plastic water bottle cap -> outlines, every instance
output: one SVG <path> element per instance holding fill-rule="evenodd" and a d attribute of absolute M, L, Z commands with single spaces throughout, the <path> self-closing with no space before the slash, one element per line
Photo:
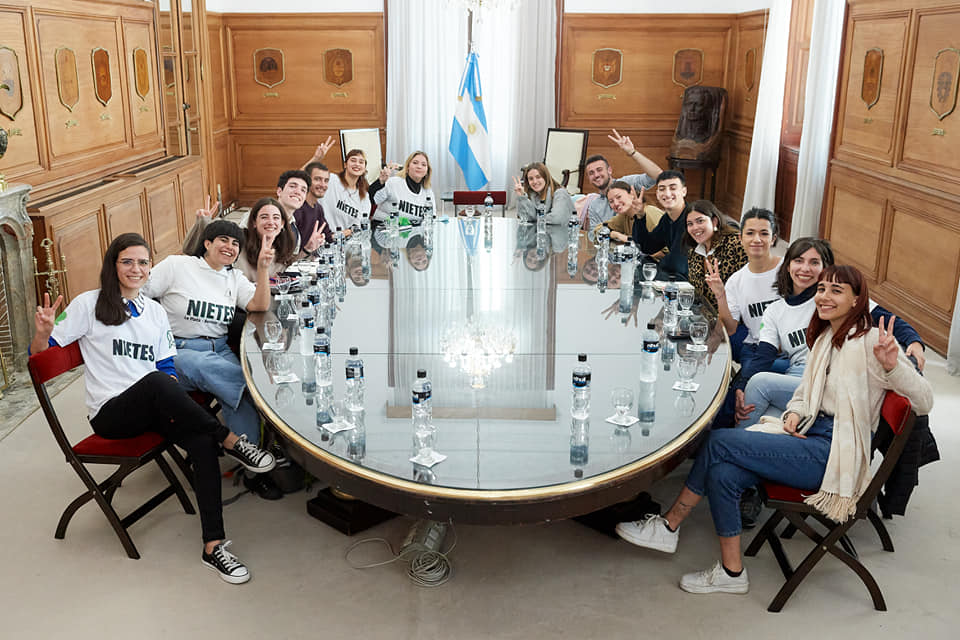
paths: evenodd
<path fill-rule="evenodd" d="M 321 326 L 317 328 L 318 334 L 325 334 L 325 327 Z"/>
<path fill-rule="evenodd" d="M 310 303 L 306 300 L 305 300 L 301 302 L 301 306 L 304 308 L 308 307 Z"/>
<path fill-rule="evenodd" d="M 417 374 L 417 378 L 426 378 L 426 370 L 424 369 L 418 369 Z"/>
<path fill-rule="evenodd" d="M 358 348 L 356 347 L 350 347 L 349 350 L 349 354 L 352 355 L 358 355 Z"/>
<path fill-rule="evenodd" d="M 583 353 L 579 353 L 581 354 L 578 354 L 578 361 L 581 362 L 586 362 L 587 360 L 587 355 Z"/>
<path fill-rule="evenodd" d="M 647 324 L 647 328 L 653 330 L 657 329 L 654 321 L 649 321 Z"/>

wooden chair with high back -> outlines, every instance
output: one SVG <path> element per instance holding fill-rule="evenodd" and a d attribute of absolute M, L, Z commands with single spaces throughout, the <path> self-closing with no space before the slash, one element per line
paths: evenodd
<path fill-rule="evenodd" d="M 79 343 L 75 342 L 65 347 L 53 346 L 30 357 L 28 367 L 39 402 L 56 441 L 66 458 L 87 489 L 66 507 L 57 525 L 55 538 L 64 539 L 69 522 L 78 509 L 92 499 L 96 502 L 115 531 L 129 557 L 137 560 L 140 556 L 128 532 L 128 528 L 168 498 L 176 494 L 186 514 L 196 514 L 195 510 L 184 488 L 163 455 L 168 454 L 188 479 L 191 475 L 187 464 L 174 446 L 157 433 L 149 432 L 127 439 L 108 439 L 92 434 L 73 445 L 68 439 L 46 388 L 46 383 L 83 363 Z M 152 462 L 157 464 L 167 481 L 167 486 L 123 518 L 118 515 L 112 504 L 114 494 L 128 475 Z M 88 469 L 87 465 L 116 465 L 116 470 L 105 480 L 98 483 Z"/>

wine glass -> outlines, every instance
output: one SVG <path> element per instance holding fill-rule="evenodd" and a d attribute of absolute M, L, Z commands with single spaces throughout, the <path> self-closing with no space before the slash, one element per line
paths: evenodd
<path fill-rule="evenodd" d="M 683 391 L 693 391 L 697 389 L 692 381 L 697 369 L 697 362 L 696 358 L 686 355 L 681 355 L 677 361 L 677 371 L 680 382 L 679 388 Z"/>
<path fill-rule="evenodd" d="M 290 277 L 283 275 L 278 275 L 276 279 L 277 288 L 281 296 L 285 297 L 288 293 L 292 285 L 292 280 Z"/>
<path fill-rule="evenodd" d="M 643 264 L 642 271 L 644 279 L 648 285 L 653 281 L 656 276 L 657 272 L 657 264 L 650 262 L 648 262 Z"/>
<path fill-rule="evenodd" d="M 282 334 L 282 324 L 279 319 L 271 318 L 264 323 L 264 332 L 268 342 L 266 343 L 272 348 L 276 347 Z"/>
<path fill-rule="evenodd" d="M 685 316 L 692 315 L 691 307 L 694 305 L 694 290 L 684 288 L 679 291 L 678 296 L 678 300 L 680 308 L 679 314 Z"/>
<path fill-rule="evenodd" d="M 620 426 L 630 426 L 637 420 L 628 415 L 633 406 L 634 398 L 634 394 L 633 390 L 627 387 L 615 387 L 611 394 L 611 401 L 614 406 L 616 414 L 611 421 Z"/>
<path fill-rule="evenodd" d="M 703 351 L 707 350 L 705 343 L 709 329 L 708 323 L 705 320 L 699 319 L 692 322 L 690 326 L 690 336 L 693 344 L 688 346 L 688 350 L 693 351 Z"/>

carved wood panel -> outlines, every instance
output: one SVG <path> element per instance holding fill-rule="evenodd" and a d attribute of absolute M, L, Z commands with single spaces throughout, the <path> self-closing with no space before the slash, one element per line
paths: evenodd
<path fill-rule="evenodd" d="M 213 103 L 212 124 L 215 131 L 226 128 L 228 124 L 227 117 L 227 76 L 224 63 L 226 49 L 221 15 L 207 12 L 207 24 L 210 54 L 207 77 L 212 87 Z"/>
<path fill-rule="evenodd" d="M 169 176 L 147 185 L 146 195 L 150 219 L 150 228 L 152 239 L 152 247 L 157 262 L 167 255 L 178 253 L 180 245 L 181 235 L 178 223 L 178 213 L 180 209 L 176 176 Z"/>
<path fill-rule="evenodd" d="M 11 100 L 11 104 L 3 110 L 14 118 L 0 114 L 0 124 L 8 133 L 8 146 L 6 154 L 0 161 L 0 171 L 9 176 L 16 174 L 36 171 L 41 168 L 34 105 L 34 96 L 30 81 L 31 73 L 28 64 L 27 50 L 24 29 L 26 23 L 24 14 L 19 10 L 5 9 L 0 11 L 0 44 L 13 51 L 5 52 L 0 82 L 8 83 L 9 89 L 0 89 Z M 18 93 L 21 100 L 15 100 Z"/>
<path fill-rule="evenodd" d="M 124 20 L 123 25 L 124 39 L 126 54 L 123 59 L 127 70 L 127 92 L 133 127 L 133 141 L 135 146 L 143 144 L 156 146 L 160 144 L 161 116 L 161 106 L 152 25 L 148 22 L 136 22 Z M 143 96 L 138 94 L 146 88 Z"/>
<path fill-rule="evenodd" d="M 916 31 L 916 44 L 909 95 L 909 108 L 904 136 L 902 157 L 899 167 L 910 171 L 934 176 L 960 184 L 960 156 L 958 152 L 960 137 L 960 109 L 956 108 L 960 70 L 960 9 L 955 5 L 950 9 L 917 12 Z"/>
<path fill-rule="evenodd" d="M 65 258 L 68 270 L 66 299 L 71 300 L 80 293 L 99 287 L 99 272 L 105 247 L 102 242 L 105 235 L 100 215 L 101 211 L 99 207 L 64 221 L 55 220 L 50 226 L 50 235 L 53 239 L 55 248 L 55 259 L 60 269 L 59 259 L 61 255 Z"/>
<path fill-rule="evenodd" d="M 134 232 L 143 235 L 144 231 L 144 210 L 142 193 L 137 193 L 118 201 L 109 203 L 104 206 L 105 216 L 107 227 L 107 237 L 111 239 L 123 233 Z"/>
<path fill-rule="evenodd" d="M 956 289 L 942 286 L 943 280 L 955 280 L 960 274 L 960 235 L 955 228 L 950 230 L 929 215 L 926 209 L 916 209 L 916 203 L 894 202 L 892 208 L 892 229 L 889 245 L 889 255 L 886 268 L 886 281 L 909 298 L 937 309 L 945 317 L 952 312 Z"/>
<path fill-rule="evenodd" d="M 732 86 L 728 89 L 730 97 L 731 126 L 752 135 L 753 122 L 759 90 L 765 23 L 763 12 L 740 15 L 736 22 L 735 45 L 731 61 L 733 69 L 732 76 Z"/>
<path fill-rule="evenodd" d="M 850 52 L 844 63 L 841 80 L 843 88 L 838 106 L 836 146 L 838 155 L 851 154 L 868 161 L 891 165 L 892 161 L 899 113 L 900 88 L 902 84 L 903 60 L 906 46 L 909 12 L 902 12 L 896 15 L 859 15 L 851 17 L 847 40 L 847 48 Z M 865 82 L 868 86 L 867 94 L 875 97 L 871 106 L 863 98 Z"/>
<path fill-rule="evenodd" d="M 882 231 L 887 203 L 883 193 L 879 193 L 851 175 L 834 171 L 827 188 L 829 209 L 833 214 L 828 221 L 824 236 L 831 241 L 838 263 L 854 264 L 868 277 L 874 280 L 879 279 Z"/>
<path fill-rule="evenodd" d="M 124 118 L 123 98 L 114 95 L 105 106 L 97 100 L 95 88 L 96 76 L 91 53 L 94 48 L 101 47 L 109 54 L 109 82 L 112 87 L 120 87 L 125 85 L 121 77 L 118 19 L 107 16 L 90 16 L 78 17 L 37 11 L 35 20 L 41 55 L 41 62 L 51 157 L 51 165 L 55 166 L 83 154 L 125 146 L 128 142 Z M 72 50 L 76 59 L 76 88 L 78 100 L 71 110 L 62 101 L 70 90 L 67 79 L 58 78 L 56 51 L 64 48 Z"/>
<path fill-rule="evenodd" d="M 205 205 L 205 193 L 201 169 L 199 165 L 194 169 L 181 172 L 179 176 L 179 185 L 182 216 L 180 238 L 182 239 L 195 222 L 197 209 Z"/>

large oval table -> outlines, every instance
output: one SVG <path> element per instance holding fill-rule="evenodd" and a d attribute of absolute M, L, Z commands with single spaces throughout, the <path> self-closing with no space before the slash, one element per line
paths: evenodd
<path fill-rule="evenodd" d="M 421 518 L 483 524 L 534 523 L 577 516 L 632 498 L 671 471 L 693 452 L 725 394 L 731 372 L 726 335 L 714 324 L 695 379 L 700 389 L 678 401 L 676 367 L 658 366 L 655 419 L 651 428 L 618 429 L 604 419 L 612 414 L 611 390 L 622 385 L 639 392 L 638 370 L 643 325 L 661 315 L 660 299 L 625 298 L 625 312 L 620 312 L 619 264 L 611 268 L 609 290 L 599 291 L 594 248 L 581 236 L 575 275 L 568 274 L 565 228 L 555 228 L 538 238 L 533 226 L 498 217 L 490 223 L 453 218 L 436 223 L 433 257 L 428 259 L 417 229 L 401 238 L 394 256 L 374 243 L 371 279 L 364 285 L 356 259 L 350 262 L 345 301 L 339 305 L 332 333 L 334 396 L 341 401 L 345 390 L 344 362 L 350 346 L 358 347 L 365 364 L 365 434 L 351 443 L 349 430 L 332 436 L 316 426 L 316 397 L 303 392 L 301 382 L 277 384 L 265 363 L 271 356 L 263 350 L 263 322 L 274 312 L 249 314 L 242 341 L 243 367 L 252 398 L 286 444 L 290 456 L 337 490 L 390 511 Z M 448 458 L 429 469 L 411 464 L 410 389 L 418 368 L 426 368 L 433 384 L 434 417 L 439 431 L 437 450 Z M 579 352 L 587 353 L 592 372 L 592 407 L 586 452 L 571 447 L 571 374 Z M 513 354 L 487 373 L 477 348 L 466 346 L 481 333 L 513 343 Z M 283 340 L 294 372 L 300 377 L 313 356 L 301 357 L 295 323 L 286 321 Z M 682 416 L 674 406 L 689 402 L 693 402 L 692 414 Z M 686 340 L 674 342 L 683 354 Z M 461 343 L 450 346 L 458 331 Z"/>

